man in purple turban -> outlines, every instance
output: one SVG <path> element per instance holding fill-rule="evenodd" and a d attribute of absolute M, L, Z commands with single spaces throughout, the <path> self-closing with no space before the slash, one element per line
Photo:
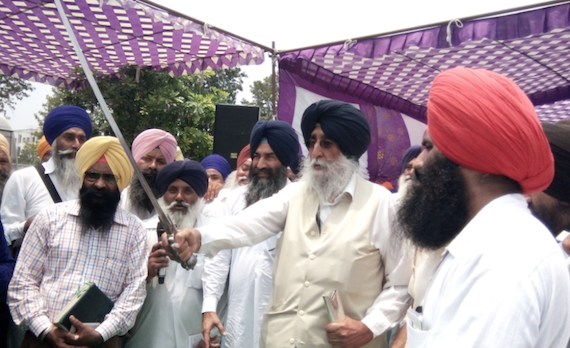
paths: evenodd
<path fill-rule="evenodd" d="M 158 193 L 155 181 L 158 173 L 164 166 L 174 161 L 176 154 L 177 146 L 177 142 L 173 135 L 161 129 L 147 129 L 139 134 L 134 140 L 132 146 L 132 152 L 134 159 L 156 197 Z M 148 218 L 154 215 L 154 208 L 149 198 L 143 188 L 136 174 L 132 179 L 131 184 L 121 193 L 121 207 L 143 220 Z"/>
<path fill-rule="evenodd" d="M 46 139 L 52 148 L 53 155 L 50 160 L 36 167 L 28 167 L 17 171 L 12 174 L 7 182 L 3 192 L 0 211 L 7 241 L 14 247 L 18 246 L 34 217 L 39 211 L 55 203 L 78 199 L 81 182 L 75 163 L 75 155 L 87 139 L 91 136 L 92 128 L 90 117 L 84 109 L 71 105 L 64 105 L 55 108 L 49 112 L 44 121 L 43 130 Z"/>

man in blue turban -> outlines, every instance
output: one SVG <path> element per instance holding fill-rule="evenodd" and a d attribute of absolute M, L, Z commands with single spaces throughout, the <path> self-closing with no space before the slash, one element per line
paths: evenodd
<path fill-rule="evenodd" d="M 414 159 L 418 157 L 421 152 L 421 145 L 413 145 L 405 151 L 401 163 L 401 174 L 398 181 L 398 190 L 397 195 L 399 199 L 405 196 L 409 185 L 411 184 L 411 175 L 413 172 L 413 165 Z"/>
<path fill-rule="evenodd" d="M 224 250 L 206 263 L 203 280 L 205 285 L 204 292 L 204 327 L 208 330 L 214 325 L 221 322 L 216 313 L 216 305 L 222 296 L 229 273 L 228 299 L 228 309 L 226 327 L 230 335 L 222 340 L 221 347 L 258 347 L 261 329 L 261 319 L 266 311 L 272 288 L 271 283 L 273 262 L 277 239 L 276 235 L 256 245 L 230 250 Z M 248 184 L 230 192 L 225 205 L 225 216 L 235 215 L 255 203 L 273 195 L 285 187 L 289 182 L 287 178 L 287 167 L 293 166 L 298 157 L 299 145 L 297 135 L 290 125 L 282 121 L 259 121 L 253 128 L 250 138 L 250 152 L 252 163 L 248 176 Z"/>
<path fill-rule="evenodd" d="M 126 348 L 185 347 L 198 345 L 201 339 L 202 274 L 205 260 L 204 255 L 198 255 L 198 262 L 193 270 L 185 270 L 177 263 L 168 261 L 165 250 L 160 248 L 157 231 L 158 217 L 156 216 L 142 222 L 147 226 L 147 248 L 149 252 L 148 265 L 147 296 L 131 332 L 132 336 L 126 344 Z M 206 172 L 198 162 L 187 159 L 166 164 L 157 174 L 156 183 L 159 194 L 158 202 L 164 211 L 178 228 L 192 228 L 205 225 L 209 222 L 201 213 L 202 199 L 208 187 L 208 178 Z"/>
<path fill-rule="evenodd" d="M 80 148 L 91 135 L 92 129 L 90 117 L 84 109 L 71 105 L 64 105 L 55 108 L 49 112 L 44 121 L 43 130 L 47 140 L 51 144 L 53 154 L 50 160 L 38 166 L 24 168 L 13 173 L 5 186 L 0 210 L 6 238 L 13 248 L 20 244 L 25 232 L 31 223 L 35 215 L 41 210 L 55 203 L 78 199 L 81 182 L 75 163 L 75 155 Z"/>

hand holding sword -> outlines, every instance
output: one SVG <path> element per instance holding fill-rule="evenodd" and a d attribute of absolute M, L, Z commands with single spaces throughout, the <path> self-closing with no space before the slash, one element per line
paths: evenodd
<path fill-rule="evenodd" d="M 165 234 L 162 235 L 162 246 L 167 252 L 169 256 L 173 255 L 174 258 L 174 252 L 176 252 L 181 260 L 189 260 L 196 257 L 195 254 L 200 249 L 201 245 L 201 235 L 199 231 L 195 229 L 183 229 L 177 231 L 173 238 L 173 244 L 168 240 L 168 236 Z"/>

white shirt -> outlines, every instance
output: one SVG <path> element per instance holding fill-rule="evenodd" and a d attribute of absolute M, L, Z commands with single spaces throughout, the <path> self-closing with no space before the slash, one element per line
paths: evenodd
<path fill-rule="evenodd" d="M 290 197 L 298 184 L 294 183 L 289 185 L 271 197 L 256 203 L 236 216 L 199 229 L 201 233 L 201 251 L 207 256 L 213 256 L 221 250 L 257 244 L 275 235 L 284 229 L 287 218 Z M 390 233 L 381 227 L 386 225 L 376 220 L 370 232 L 370 241 L 379 249 L 385 264 L 385 271 L 387 282 L 392 285 L 385 288 L 368 311 L 366 316 L 362 321 L 373 333 L 375 338 L 398 323 L 409 304 L 409 296 L 407 289 L 411 273 L 410 259 L 403 260 L 391 247 Z M 350 180 L 341 196 L 354 194 L 356 178 L 355 174 Z M 329 204 L 320 206 L 320 218 L 323 223 L 330 213 Z M 386 215 L 382 212 L 378 211 L 377 217 Z M 338 203 L 341 199 L 337 199 L 333 205 Z M 395 208 L 394 200 L 391 207 Z"/>
<path fill-rule="evenodd" d="M 150 212 L 145 208 L 141 206 L 137 206 L 133 205 L 130 199 L 129 195 L 130 189 L 130 184 L 122 191 L 121 195 L 120 204 L 119 202 L 121 208 L 131 213 L 136 216 L 142 220 L 152 219 L 156 214 L 154 210 Z M 156 231 L 156 224 L 154 227 Z"/>
<path fill-rule="evenodd" d="M 253 246 L 221 251 L 211 259 L 207 259 L 203 276 L 204 290 L 204 301 L 201 312 L 215 312 L 226 285 L 229 271 L 228 304 L 228 309 L 225 327 L 227 334 L 222 340 L 222 348 L 258 347 L 261 329 L 261 323 L 263 316 L 267 310 L 272 287 L 273 271 L 273 264 L 275 257 L 275 249 L 278 236 L 274 236 Z M 249 185 L 245 185 L 235 189 L 227 197 L 224 215 L 229 216 L 237 215 L 246 208 L 246 197 Z M 291 182 L 287 179 L 287 185 Z"/>
<path fill-rule="evenodd" d="M 442 260 L 434 272 L 434 278 L 427 292 L 423 308 L 423 321 L 421 329 L 411 327 L 408 320 L 408 344 L 409 348 L 424 347 L 525 347 L 548 348 L 566 347 L 570 333 L 570 278 L 562 255 L 550 233 L 531 213 L 523 196 L 519 194 L 509 194 L 496 199 L 485 206 L 450 244 L 442 256 Z"/>
<path fill-rule="evenodd" d="M 232 190 L 228 189 L 223 189 L 219 191 L 219 192 L 217 197 L 213 200 L 204 204 L 202 211 L 203 215 L 209 218 L 222 218 L 225 214 L 225 205 L 228 197 Z"/>
<path fill-rule="evenodd" d="M 201 332 L 202 318 L 201 314 L 202 296 L 202 283 L 201 279 L 204 266 L 205 256 L 197 253 L 198 261 L 193 270 L 184 270 L 179 263 L 170 260 L 166 272 L 164 284 L 159 284 L 156 276 L 146 285 L 147 296 L 136 320 L 135 327 L 131 330 L 132 336 L 127 342 L 125 347 L 142 348 L 170 347 L 175 348 L 193 348 L 202 338 Z M 158 239 L 156 227 L 159 220 L 157 215 L 143 222 L 147 231 L 147 247 L 149 254 Z M 196 223 L 196 227 L 202 226 L 209 223 L 208 219 L 200 214 Z"/>
<path fill-rule="evenodd" d="M 43 209 L 54 204 L 53 200 L 43 181 L 35 167 L 31 166 L 14 172 L 7 181 L 3 191 L 0 209 L 0 213 L 6 239 L 9 244 L 18 239 L 21 239 L 24 235 L 24 226 L 27 219 L 35 215 Z M 61 182 L 54 172 L 54 160 L 52 156 L 50 160 L 42 164 L 46 174 L 48 174 L 63 202 L 68 201 L 79 199 L 79 187 L 75 188 L 63 188 Z"/>

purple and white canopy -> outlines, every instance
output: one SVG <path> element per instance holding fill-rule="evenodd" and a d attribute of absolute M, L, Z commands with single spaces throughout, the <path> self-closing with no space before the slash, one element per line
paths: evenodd
<path fill-rule="evenodd" d="M 122 66 L 133 64 L 168 72 L 173 75 L 191 74 L 209 68 L 216 69 L 262 63 L 264 59 L 264 49 L 188 19 L 173 15 L 142 1 L 126 0 L 64 0 L 62 3 L 91 69 L 100 74 L 116 74 Z M 32 81 L 48 83 L 55 86 L 73 86 L 73 68 L 80 65 L 55 6 L 53 0 L 0 0 L 0 69 L 3 74 Z"/>
<path fill-rule="evenodd" d="M 361 167 L 366 169 L 372 181 L 395 183 L 400 173 L 400 161 L 405 150 L 411 145 L 419 143 L 425 126 L 427 99 L 432 80 L 440 71 L 459 66 L 489 69 L 510 77 L 525 91 L 535 105 L 541 121 L 551 122 L 570 117 L 570 3 L 566 1 L 530 9 L 461 21 L 457 20 L 425 28 L 369 37 L 362 39 L 280 53 L 280 94 L 278 117 L 290 123 L 300 132 L 300 118 L 304 108 L 314 101 L 329 98 L 349 102 L 360 108 L 368 118 L 373 129 L 372 142 L 366 155 L 360 159 Z"/>

